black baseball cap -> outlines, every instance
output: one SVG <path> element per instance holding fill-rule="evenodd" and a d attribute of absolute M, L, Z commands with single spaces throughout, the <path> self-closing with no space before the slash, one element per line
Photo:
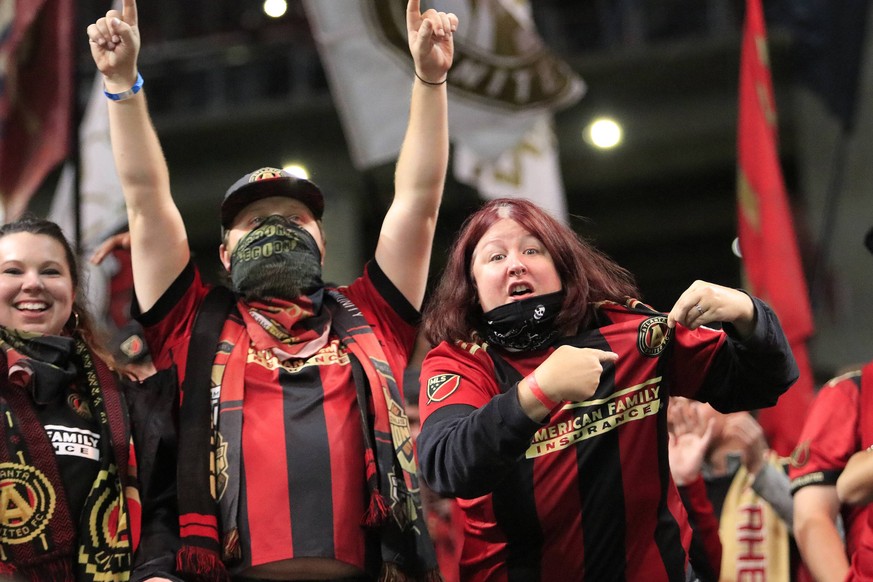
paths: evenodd
<path fill-rule="evenodd" d="M 322 218 L 324 210 L 324 198 L 320 188 L 307 179 L 299 178 L 282 169 L 266 167 L 247 174 L 235 182 L 225 193 L 221 207 L 221 224 L 223 229 L 229 229 L 238 213 L 247 205 L 264 198 L 276 196 L 287 197 L 299 200 L 304 203 L 318 220 Z"/>

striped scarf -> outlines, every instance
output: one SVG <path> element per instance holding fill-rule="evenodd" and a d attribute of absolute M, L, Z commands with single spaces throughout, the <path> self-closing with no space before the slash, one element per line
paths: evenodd
<path fill-rule="evenodd" d="M 336 334 L 351 356 L 365 447 L 366 480 L 370 494 L 369 507 L 361 522 L 379 533 L 383 564 L 380 580 L 438 580 L 435 553 L 423 518 L 412 441 L 399 390 L 377 337 L 353 303 L 336 290 L 327 290 L 322 304 L 330 317 L 322 320 Z M 179 499 L 181 532 L 183 545 L 177 557 L 177 568 L 195 580 L 229 581 L 223 561 L 231 562 L 239 558 L 239 539 L 235 521 L 239 479 L 238 471 L 230 470 L 222 502 L 229 509 L 219 512 L 216 490 L 214 444 L 219 441 L 210 403 L 210 387 L 217 385 L 240 394 L 230 399 L 242 400 L 242 379 L 236 371 L 244 366 L 243 356 L 247 345 L 242 333 L 234 345 L 218 345 L 218 338 L 235 301 L 228 291 L 212 291 L 206 298 L 195 323 L 188 359 L 180 421 L 180 459 L 186 459 L 186 474 L 180 472 Z M 222 413 L 222 433 L 228 465 L 238 467 L 242 420 L 242 410 Z M 202 353 L 211 348 L 210 366 L 203 366 Z M 199 324 L 206 320 L 213 320 L 209 326 Z M 209 348 L 194 344 L 206 341 Z"/>
<path fill-rule="evenodd" d="M 0 435 L 0 537 L 0 575 L 15 575 L 30 581 L 125 581 L 130 579 L 133 553 L 139 541 L 141 509 L 136 482 L 135 458 L 128 430 L 123 398 L 112 373 L 104 363 L 93 355 L 81 339 L 27 334 L 0 328 L 0 413 L 3 423 Z M 66 386 L 74 381 L 84 382 L 87 387 L 87 400 L 99 423 L 101 467 L 88 495 L 78 524 L 71 516 L 52 445 L 36 413 L 34 403 L 50 384 Z"/>

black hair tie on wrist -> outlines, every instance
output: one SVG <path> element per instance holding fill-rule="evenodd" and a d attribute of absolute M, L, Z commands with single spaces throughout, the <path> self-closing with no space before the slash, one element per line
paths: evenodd
<path fill-rule="evenodd" d="M 414 70 L 414 73 L 416 77 L 417 78 L 422 82 L 428 85 L 435 86 L 444 85 L 447 81 L 447 75 L 446 78 L 439 82 L 432 82 L 428 81 L 423 78 Z"/>

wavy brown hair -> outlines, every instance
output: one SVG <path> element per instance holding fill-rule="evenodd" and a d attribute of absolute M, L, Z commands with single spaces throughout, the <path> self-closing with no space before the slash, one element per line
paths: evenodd
<path fill-rule="evenodd" d="M 63 248 L 71 276 L 75 295 L 72 307 L 72 313 L 63 330 L 64 334 L 74 337 L 78 335 L 88 346 L 94 352 L 111 366 L 114 366 L 114 361 L 104 344 L 102 336 L 97 330 L 87 308 L 83 290 L 80 285 L 80 273 L 79 264 L 72 248 L 59 225 L 51 221 L 27 213 L 16 220 L 0 226 L 0 238 L 12 234 L 24 232 L 36 235 L 48 236 L 60 243 Z"/>
<path fill-rule="evenodd" d="M 491 226 L 503 218 L 511 218 L 541 241 L 554 263 L 565 293 L 562 309 L 555 322 L 562 336 L 567 335 L 590 322 L 594 303 L 603 300 L 623 301 L 627 297 L 639 297 L 633 276 L 626 270 L 534 203 L 523 199 L 500 198 L 488 202 L 465 220 L 451 248 L 443 274 L 425 309 L 423 327 L 425 338 L 434 346 L 442 341 L 475 340 L 482 311 L 472 273 L 472 255 L 477 244 Z"/>

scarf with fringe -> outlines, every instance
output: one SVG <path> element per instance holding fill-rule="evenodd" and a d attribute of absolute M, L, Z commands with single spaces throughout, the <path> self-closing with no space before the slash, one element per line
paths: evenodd
<path fill-rule="evenodd" d="M 189 352 L 180 422 L 180 459 L 186 459 L 186 473 L 180 472 L 179 494 L 182 547 L 177 556 L 177 568 L 196 581 L 225 582 L 231 580 L 224 563 L 233 564 L 241 558 L 237 525 L 242 409 L 221 412 L 221 433 L 228 465 L 237 468 L 229 473 L 220 505 L 217 500 L 215 450 L 218 437 L 210 389 L 221 386 L 221 401 L 242 401 L 244 389 L 243 374 L 249 336 L 260 350 L 267 342 L 277 357 L 307 357 L 325 345 L 328 331 L 336 333 L 351 359 L 365 447 L 366 479 L 370 500 L 361 524 L 378 533 L 381 544 L 382 565 L 378 578 L 384 581 L 440 580 L 435 554 L 423 517 L 413 445 L 399 389 L 377 337 L 355 305 L 337 290 L 318 291 L 299 306 L 253 304 L 235 300 L 228 290 L 218 287 L 208 294 L 197 316 Z M 219 342 L 225 322 L 236 305 L 239 332 L 223 335 L 236 338 L 234 342 Z M 202 364 L 207 349 L 212 355 L 207 365 Z"/>

